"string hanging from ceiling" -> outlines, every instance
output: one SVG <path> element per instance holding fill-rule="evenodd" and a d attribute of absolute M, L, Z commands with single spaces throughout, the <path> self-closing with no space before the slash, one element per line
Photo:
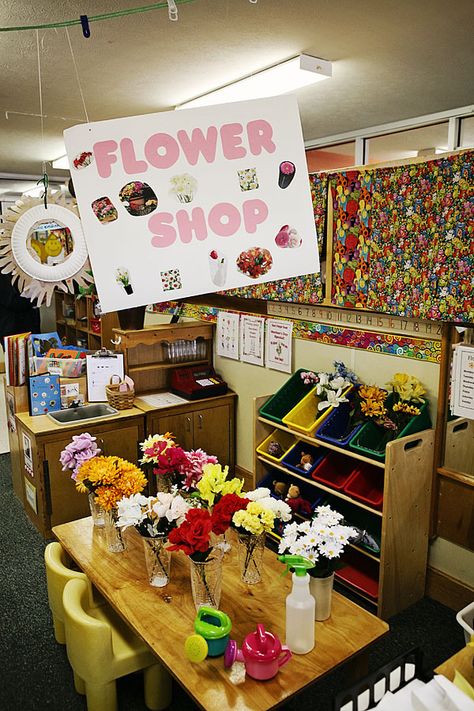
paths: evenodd
<path fill-rule="evenodd" d="M 75 26 L 83 26 L 84 36 L 90 36 L 89 23 L 153 11 L 168 8 L 169 20 L 176 21 L 178 18 L 178 10 L 177 6 L 197 1 L 195 0 L 165 0 L 165 1 L 139 7 L 126 9 L 92 16 L 87 15 L 83 15 L 78 18 L 56 22 L 22 26 L 0 27 L 0 32 L 9 32 L 31 30 L 55 29 L 59 28 Z M 250 3 L 256 4 L 258 0 L 249 0 Z"/>

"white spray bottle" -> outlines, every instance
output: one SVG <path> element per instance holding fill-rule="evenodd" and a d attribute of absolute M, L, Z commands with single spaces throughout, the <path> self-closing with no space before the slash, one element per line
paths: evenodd
<path fill-rule="evenodd" d="M 313 562 L 301 556 L 291 555 L 279 555 L 278 560 L 288 566 L 286 570 L 295 569 L 292 576 L 293 584 L 292 590 L 286 599 L 286 644 L 294 654 L 306 654 L 314 648 L 315 642 L 315 601 L 309 590 L 309 577 L 307 570 L 315 566 Z"/>

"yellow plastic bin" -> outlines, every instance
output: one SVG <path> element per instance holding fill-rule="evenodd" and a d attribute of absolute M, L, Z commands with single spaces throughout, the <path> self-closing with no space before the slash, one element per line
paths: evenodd
<path fill-rule="evenodd" d="M 322 411 L 318 411 L 318 405 L 322 399 L 316 394 L 316 387 L 314 387 L 287 415 L 283 417 L 283 424 L 290 428 L 311 437 L 314 432 L 334 409 L 333 407 L 328 407 Z M 352 385 L 343 392 L 344 396 L 352 389 Z"/>
<path fill-rule="evenodd" d="M 296 440 L 294 436 L 286 432 L 275 429 L 257 448 L 256 452 L 265 458 L 279 464 L 284 457 L 296 444 Z M 283 451 L 280 457 L 276 457 L 268 453 L 268 446 L 272 440 L 279 443 Z"/>

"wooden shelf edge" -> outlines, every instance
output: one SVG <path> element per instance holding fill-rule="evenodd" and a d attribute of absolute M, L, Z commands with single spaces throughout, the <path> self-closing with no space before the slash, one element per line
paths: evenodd
<path fill-rule="evenodd" d="M 202 360 L 184 361 L 176 363 L 161 363 L 157 362 L 144 365 L 129 365 L 128 368 L 129 371 L 143 371 L 155 369 L 167 369 L 185 367 L 189 366 L 208 365 L 210 364 L 208 359 Z"/>
<path fill-rule="evenodd" d="M 382 511 L 376 510 L 338 491 L 315 480 L 306 478 L 291 471 L 282 466 L 275 463 L 259 455 L 258 454 L 258 459 L 266 465 L 281 471 L 292 477 L 296 477 L 300 480 L 339 498 L 346 501 L 375 515 L 382 517 Z"/>
<path fill-rule="evenodd" d="M 474 476 L 442 467 L 437 468 L 437 474 L 446 478 L 452 479 L 470 487 L 474 488 Z"/>
<path fill-rule="evenodd" d="M 383 469 L 385 468 L 385 464 L 358 454 L 349 449 L 339 447 L 313 437 L 308 436 L 267 419 L 259 416 L 258 420 L 263 423 L 274 428 L 290 433 L 298 439 L 307 442 L 316 446 L 320 446 L 340 453 L 363 462 L 368 463 L 376 467 Z"/>
<path fill-rule="evenodd" d="M 379 603 L 379 598 L 375 599 L 364 593 L 358 589 L 352 586 L 347 582 L 339 578 L 336 570 L 335 577 L 335 581 L 340 585 L 344 587 L 354 594 L 362 598 L 367 602 L 371 604 L 375 607 L 377 607 Z"/>

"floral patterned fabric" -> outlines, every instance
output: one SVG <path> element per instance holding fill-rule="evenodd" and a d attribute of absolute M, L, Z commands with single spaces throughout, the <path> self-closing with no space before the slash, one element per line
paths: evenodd
<path fill-rule="evenodd" d="M 355 307 L 365 307 L 367 303 L 367 289 L 372 202 L 371 197 L 373 171 L 348 171 L 329 176 L 333 200 L 333 271 L 332 302 L 338 306 Z"/>
<path fill-rule="evenodd" d="M 367 306 L 371 309 L 408 317 L 465 322 L 474 320 L 473 288 L 474 284 L 474 225 L 473 150 L 425 163 L 376 170 L 374 180 L 373 205 L 373 222 L 369 284 Z"/>
<path fill-rule="evenodd" d="M 321 303 L 323 299 L 323 288 L 320 274 L 311 274 L 303 276 L 234 289 L 219 293 L 230 296 L 297 303 L 314 304 Z M 327 180 L 327 176 L 320 174 L 310 174 L 309 176 L 319 251 L 321 257 L 326 233 Z"/>

